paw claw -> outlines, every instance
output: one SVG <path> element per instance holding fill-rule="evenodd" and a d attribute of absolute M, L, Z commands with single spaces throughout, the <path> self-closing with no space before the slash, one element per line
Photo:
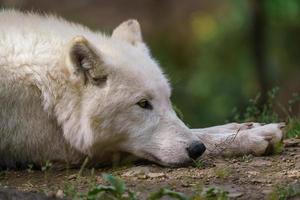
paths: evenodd
<path fill-rule="evenodd" d="M 278 126 L 281 130 L 282 129 L 286 127 L 286 123 L 284 122 L 282 122 L 278 124 Z"/>
<path fill-rule="evenodd" d="M 239 124 L 240 127 L 237 129 L 241 131 L 242 130 L 252 129 L 254 127 L 254 123 L 252 122 L 245 122 L 247 123 Z"/>
<path fill-rule="evenodd" d="M 271 142 L 273 138 L 272 136 L 265 136 L 264 138 L 266 141 Z"/>
<path fill-rule="evenodd" d="M 247 122 L 249 123 L 245 123 L 245 124 L 248 128 L 252 128 L 254 124 L 253 122 Z"/>
<path fill-rule="evenodd" d="M 268 124 L 263 126 L 257 127 L 253 129 L 248 130 L 249 135 L 248 136 L 248 140 L 250 143 L 250 149 L 257 155 L 262 155 L 269 152 L 275 144 L 281 141 L 283 137 L 283 133 L 282 129 L 287 125 L 284 123 L 271 123 L 273 124 Z"/>

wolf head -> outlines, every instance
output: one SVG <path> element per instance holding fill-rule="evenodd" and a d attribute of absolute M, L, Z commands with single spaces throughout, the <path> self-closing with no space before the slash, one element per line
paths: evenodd
<path fill-rule="evenodd" d="M 205 150 L 205 146 L 193 135 L 189 129 L 177 116 L 173 109 L 170 99 L 171 89 L 167 79 L 157 63 L 151 56 L 147 47 L 143 41 L 139 23 L 135 20 L 128 20 L 119 25 L 113 32 L 112 37 L 105 37 L 87 38 L 83 36 L 74 37 L 68 48 L 67 64 L 73 71 L 74 84 L 81 88 L 80 117 L 79 125 L 81 132 L 71 138 L 71 144 L 80 150 L 87 152 L 93 156 L 98 156 L 107 152 L 120 151 L 130 153 L 142 158 L 147 159 L 166 166 L 178 166 L 187 164 L 198 158 Z"/>

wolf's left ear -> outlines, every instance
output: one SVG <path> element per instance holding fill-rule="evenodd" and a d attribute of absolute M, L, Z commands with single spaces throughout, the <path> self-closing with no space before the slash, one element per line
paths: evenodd
<path fill-rule="evenodd" d="M 78 77 L 85 83 L 89 82 L 95 85 L 97 85 L 101 83 L 106 80 L 107 76 L 107 68 L 103 61 L 101 57 L 101 53 L 96 50 L 85 37 L 81 36 L 76 36 L 78 37 L 73 38 L 71 42 L 70 43 L 68 55 L 68 64 L 73 68 L 74 74 Z"/>
<path fill-rule="evenodd" d="M 119 26 L 115 28 L 112 34 L 113 39 L 114 38 L 117 38 L 127 42 L 133 45 L 134 46 L 138 46 L 139 43 L 143 43 L 141 31 L 141 29 L 138 21 L 134 19 L 130 19 L 120 24 Z"/>

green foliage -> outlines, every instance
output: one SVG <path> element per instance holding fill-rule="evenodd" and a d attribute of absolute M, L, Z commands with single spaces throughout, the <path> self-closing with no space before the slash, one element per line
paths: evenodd
<path fill-rule="evenodd" d="M 288 138 L 292 138 L 299 137 L 300 135 L 300 121 L 299 119 L 295 119 L 291 118 L 288 124 L 287 132 L 287 136 Z"/>
<path fill-rule="evenodd" d="M 288 102 L 288 110 L 287 108 L 286 114 L 290 117 L 291 114 L 293 110 L 293 106 L 294 106 L 298 103 L 300 102 L 300 95 L 298 93 L 294 93 L 293 92 L 292 97 Z"/>
<path fill-rule="evenodd" d="M 135 200 L 137 195 L 129 190 L 127 190 L 124 181 L 121 179 L 108 174 L 104 174 L 103 177 L 110 184 L 109 186 L 99 185 L 91 189 L 87 194 L 87 199 L 89 200 L 104 199 L 109 199 L 128 200 Z M 165 188 L 161 188 L 159 191 L 152 193 L 148 199 L 151 200 L 156 200 L 160 199 L 165 196 L 167 196 L 171 197 L 175 199 L 184 200 L 188 200 L 189 198 L 182 193 L 173 191 Z"/>
<path fill-rule="evenodd" d="M 265 3 L 267 14 L 271 17 L 277 19 L 275 20 L 280 20 L 280 22 L 288 22 L 291 20 L 297 20 L 299 16 L 300 10 L 300 5 L 298 0 L 280 1 L 282 0 L 266 0 Z"/>
<path fill-rule="evenodd" d="M 292 97 L 288 102 L 288 106 L 285 110 L 282 105 L 281 107 L 282 109 L 286 114 L 288 118 L 288 122 L 287 135 L 288 138 L 299 137 L 300 135 L 300 119 L 296 118 L 292 116 L 293 111 L 293 107 L 299 103 L 300 101 L 300 96 L 298 93 L 294 93 L 293 92 Z"/>
<path fill-rule="evenodd" d="M 270 200 L 286 200 L 295 197 L 300 197 L 300 190 L 298 186 L 298 188 L 294 186 L 288 185 L 286 186 L 278 186 L 268 195 L 267 199 Z"/>
<path fill-rule="evenodd" d="M 136 193 L 126 188 L 126 186 L 123 180 L 117 177 L 113 176 L 109 174 L 103 174 L 103 179 L 110 185 L 95 185 L 97 186 L 92 185 L 90 189 L 86 192 L 79 192 L 73 184 L 67 184 L 64 189 L 64 194 L 69 198 L 77 200 L 137 200 Z M 158 200 L 163 198 L 168 197 L 172 199 L 183 200 L 226 200 L 228 199 L 228 192 L 224 191 L 221 189 L 212 187 L 204 191 L 201 189 L 200 193 L 197 193 L 195 196 L 191 197 L 188 196 L 183 193 L 175 191 L 165 188 L 161 188 L 157 191 L 149 194 L 148 200 Z"/>
<path fill-rule="evenodd" d="M 227 166 L 223 166 L 221 167 L 216 167 L 214 170 L 216 177 L 221 178 L 219 179 L 224 179 L 228 177 L 231 173 L 231 172 L 230 168 L 226 167 Z"/>
<path fill-rule="evenodd" d="M 267 123 L 277 122 L 279 121 L 279 117 L 275 110 L 275 106 L 274 104 L 280 88 L 276 87 L 267 92 L 269 93 L 267 95 L 268 97 L 267 102 L 262 106 L 262 110 L 259 116 L 260 117 L 259 120 L 260 122 Z"/>
<path fill-rule="evenodd" d="M 159 191 L 155 192 L 150 195 L 149 200 L 156 200 L 160 199 L 165 196 L 168 196 L 174 198 L 172 199 L 185 200 L 191 200 L 191 199 L 182 193 L 173 191 L 165 188 L 161 188 Z"/>
<path fill-rule="evenodd" d="M 64 188 L 64 194 L 68 197 L 72 199 L 82 199 L 84 198 L 79 198 L 83 196 L 82 194 L 77 191 L 76 187 L 72 184 L 66 184 Z"/>
<path fill-rule="evenodd" d="M 194 162 L 194 166 L 201 169 L 205 167 L 205 163 L 201 160 L 197 160 L 195 161 Z"/>
<path fill-rule="evenodd" d="M 229 193 L 218 188 L 209 188 L 204 194 L 204 196 L 205 200 L 225 200 L 229 199 L 228 194 Z"/>
<path fill-rule="evenodd" d="M 79 176 L 81 176 L 85 168 L 88 163 L 89 160 L 88 157 L 86 157 L 80 168 L 80 169 L 78 173 Z"/>
<path fill-rule="evenodd" d="M 99 185 L 96 186 L 90 190 L 87 194 L 87 198 L 88 200 L 105 199 L 110 200 L 108 199 L 129 200 L 135 200 L 136 198 L 135 194 L 129 190 L 127 190 L 125 184 L 123 180 L 117 177 L 113 176 L 109 174 L 103 174 L 103 179 L 107 181 L 110 185 L 109 186 Z"/>
<path fill-rule="evenodd" d="M 235 158 L 241 162 L 250 162 L 251 161 L 253 156 L 250 154 L 248 155 L 237 156 L 239 157 Z"/>
<path fill-rule="evenodd" d="M 41 170 L 45 172 L 46 171 L 50 170 L 52 168 L 52 164 L 48 159 L 45 164 L 45 165 L 42 166 Z M 30 167 L 30 166 L 29 165 L 29 167 Z"/>
<path fill-rule="evenodd" d="M 243 115 L 240 115 L 237 110 L 236 108 L 234 111 L 234 120 L 241 122 L 244 121 L 256 121 L 262 123 L 270 123 L 277 122 L 279 121 L 279 117 L 275 110 L 275 101 L 279 91 L 279 87 L 274 88 L 268 92 L 267 98 L 267 102 L 265 104 L 261 105 L 259 104 L 261 99 L 261 95 L 259 94 L 255 96 L 255 98 L 249 100 L 249 105 L 247 106 Z"/>
<path fill-rule="evenodd" d="M 252 121 L 263 123 L 273 123 L 283 121 L 287 122 L 287 132 L 286 136 L 289 138 L 294 137 L 300 137 L 300 119 L 293 115 L 293 107 L 300 102 L 300 98 L 298 93 L 293 93 L 292 98 L 288 101 L 288 105 L 284 106 L 276 101 L 280 89 L 277 86 L 268 92 L 267 98 L 267 102 L 261 106 L 259 103 L 261 97 L 259 93 L 255 98 L 249 100 L 249 103 L 242 115 L 239 113 L 242 113 L 235 108 L 233 111 L 233 120 L 239 122 Z M 282 117 L 279 117 L 279 110 L 283 113 Z M 282 149 L 278 145 L 278 150 Z"/>
<path fill-rule="evenodd" d="M 27 170 L 28 172 L 32 172 L 33 166 L 33 164 L 28 164 L 27 167 L 28 167 Z"/>
<path fill-rule="evenodd" d="M 296 92 L 300 89 L 298 85 L 300 60 L 298 55 L 300 39 L 299 35 L 300 29 L 300 0 L 294 0 L 285 1 L 275 0 L 255 1 L 263 6 L 263 14 L 266 18 L 264 29 L 265 33 L 262 56 L 267 61 L 264 75 L 258 70 L 260 66 L 256 66 L 253 48 L 254 43 L 253 26 L 254 7 L 252 2 L 235 0 L 227 1 L 208 1 L 214 9 L 205 10 L 208 2 L 204 1 L 202 9 L 198 11 L 196 9 L 188 18 L 184 26 L 174 21 L 174 32 L 171 37 L 169 33 L 163 32 L 156 33 L 150 38 L 150 45 L 154 55 L 166 70 L 174 87 L 173 96 L 174 103 L 180 107 L 185 115 L 185 121 L 195 127 L 213 125 L 222 123 L 230 117 L 231 108 L 235 107 L 242 108 L 247 104 L 249 97 L 254 96 L 260 89 L 259 75 L 271 86 L 283 83 L 285 90 L 281 91 L 280 97 L 289 95 L 288 88 L 293 88 Z M 248 112 L 247 119 L 254 116 L 255 120 L 259 116 L 261 121 L 269 122 L 274 121 L 281 116 L 275 114 L 267 107 L 259 111 L 252 107 Z M 181 34 L 176 36 L 176 30 L 184 28 L 185 32 L 177 31 Z"/>
<path fill-rule="evenodd" d="M 281 142 L 276 142 L 273 146 L 273 152 L 271 153 L 278 154 L 279 154 L 283 152 L 284 148 L 284 144 Z"/>

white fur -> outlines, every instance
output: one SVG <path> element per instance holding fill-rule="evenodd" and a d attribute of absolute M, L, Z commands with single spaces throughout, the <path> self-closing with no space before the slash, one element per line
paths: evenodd
<path fill-rule="evenodd" d="M 165 165 L 176 166 L 191 162 L 186 149 L 193 143 L 202 141 L 206 142 L 206 138 L 215 143 L 226 138 L 218 133 L 213 136 L 207 136 L 201 133 L 193 134 L 176 115 L 172 108 L 170 100 L 171 90 L 168 82 L 157 63 L 151 56 L 147 47 L 142 39 L 139 23 L 135 20 L 131 20 L 124 22 L 114 30 L 111 37 L 98 32 L 94 32 L 84 26 L 66 21 L 54 16 L 44 16 L 33 13 L 24 13 L 12 10 L 0 11 L 0 96 L 0 102 L 3 106 L 0 110 L 0 129 L 0 165 L 10 165 L 14 167 L 14 163 L 41 163 L 47 160 L 75 164 L 80 164 L 86 155 L 96 162 L 106 161 L 115 152 L 126 152 Z M 278 133 L 277 129 L 260 132 L 259 126 L 257 130 L 252 129 L 256 137 L 248 136 L 249 142 L 240 139 L 234 151 L 248 153 L 250 149 L 260 146 L 264 138 Z M 142 109 L 136 103 L 143 99 L 147 99 L 153 105 L 153 110 Z M 13 106 L 10 102 L 16 102 Z"/>
<path fill-rule="evenodd" d="M 3 79 L 4 84 L 12 84 L 19 83 L 30 91 L 30 85 L 37 87 L 41 95 L 43 109 L 50 117 L 55 119 L 57 126 L 62 128 L 62 138 L 73 150 L 97 160 L 98 163 L 105 157 L 115 151 L 123 151 L 167 165 L 176 165 L 192 161 L 187 154 L 186 148 L 197 139 L 190 131 L 177 117 L 173 110 L 169 99 L 171 90 L 167 80 L 156 62 L 152 59 L 146 46 L 142 40 L 138 22 L 133 20 L 123 23 L 116 28 L 112 37 L 97 32 L 93 32 L 84 26 L 78 25 L 53 16 L 43 16 L 32 13 L 23 13 L 12 10 L 0 12 L 0 71 L 9 80 Z M 89 54 L 88 58 L 95 57 L 88 62 L 83 63 L 81 67 L 88 68 L 90 64 L 96 63 L 95 72 L 107 73 L 107 81 L 99 86 L 89 83 L 84 83 L 82 73 L 77 70 L 70 52 L 75 44 L 94 51 L 95 55 Z M 46 140 L 34 132 L 26 136 L 30 138 L 26 145 L 31 149 L 30 142 L 37 140 L 42 142 L 34 145 L 41 146 Z M 143 98 L 148 99 L 154 107 L 153 111 L 143 109 L 135 104 Z M 30 149 L 26 154 L 19 149 L 15 154 L 20 154 L 20 157 L 28 157 L 24 162 L 36 162 L 34 154 Z M 4 122 L 14 118 L 25 118 L 17 113 L 24 108 L 16 108 L 15 115 L 5 117 Z M 9 134 L 7 140 L 3 141 L 3 146 L 14 146 L 15 140 Z M 16 130 L 17 140 L 23 140 L 25 130 Z M 52 159 L 51 155 L 42 156 L 41 160 Z M 51 139 L 53 133 L 49 132 L 47 140 L 57 143 Z M 16 92 L 14 98 L 18 101 L 23 101 Z M 11 93 L 10 88 L 5 87 L 4 92 Z M 36 122 L 33 126 L 46 123 L 47 122 Z M 54 144 L 53 148 L 63 148 Z M 3 130 L 7 133 L 12 130 Z"/>
<path fill-rule="evenodd" d="M 272 147 L 282 140 L 283 136 L 282 130 L 285 126 L 284 123 L 274 124 L 261 125 L 258 123 L 246 123 L 242 124 L 232 123 L 230 124 L 200 129 L 192 129 L 192 132 L 199 137 L 200 140 L 206 145 L 207 149 L 207 153 L 217 155 L 230 155 L 253 154 L 259 156 L 266 154 L 269 149 L 268 148 Z"/>

